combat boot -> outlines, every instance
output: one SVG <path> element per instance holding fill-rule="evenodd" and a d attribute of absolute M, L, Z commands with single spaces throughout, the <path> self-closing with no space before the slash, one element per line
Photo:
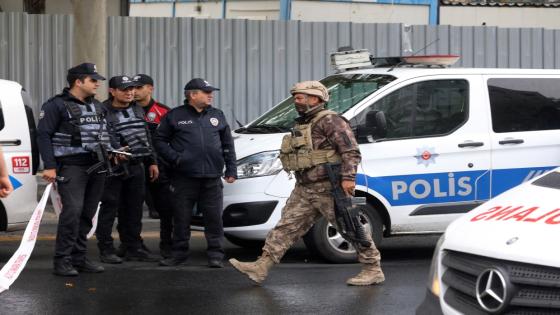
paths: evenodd
<path fill-rule="evenodd" d="M 379 264 L 364 264 L 360 273 L 354 277 L 347 280 L 347 285 L 360 286 L 364 286 L 383 283 L 385 279 L 384 275 Z"/>
<path fill-rule="evenodd" d="M 269 269 L 273 266 L 274 262 L 271 257 L 267 255 L 262 255 L 257 261 L 253 262 L 240 262 L 235 259 L 230 259 L 229 261 L 232 266 L 240 272 L 246 275 L 253 281 L 257 284 L 261 284 L 266 278 L 268 274 Z"/>

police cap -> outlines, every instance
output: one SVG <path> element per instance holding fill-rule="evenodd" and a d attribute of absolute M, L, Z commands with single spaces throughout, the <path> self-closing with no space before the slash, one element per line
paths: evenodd
<path fill-rule="evenodd" d="M 107 80 L 102 76 L 98 74 L 96 65 L 92 63 L 82 63 L 68 70 L 68 74 L 85 75 L 87 75 L 96 80 Z"/>

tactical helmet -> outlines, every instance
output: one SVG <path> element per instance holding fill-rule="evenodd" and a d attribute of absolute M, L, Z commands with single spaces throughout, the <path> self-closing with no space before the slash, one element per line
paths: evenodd
<path fill-rule="evenodd" d="M 329 98 L 329 94 L 327 88 L 323 84 L 318 81 L 304 81 L 295 84 L 291 89 L 290 92 L 293 95 L 299 93 L 316 96 L 320 98 L 323 102 L 328 102 Z"/>

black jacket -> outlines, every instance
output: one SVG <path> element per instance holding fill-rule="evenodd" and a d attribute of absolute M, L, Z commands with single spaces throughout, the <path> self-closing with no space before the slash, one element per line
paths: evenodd
<path fill-rule="evenodd" d="M 46 102 L 42 106 L 37 129 L 37 141 L 40 153 L 43 160 L 45 169 L 55 169 L 59 163 L 82 165 L 93 165 L 96 161 L 91 153 L 87 153 L 78 154 L 71 156 L 60 157 L 55 159 L 52 142 L 52 138 L 55 132 L 63 130 L 68 133 L 72 133 L 73 129 L 70 123 L 71 117 L 67 109 L 64 104 L 64 101 L 69 101 L 81 104 L 86 104 L 70 94 L 69 89 L 65 88 L 63 92 L 51 98 Z M 102 106 L 95 98 L 91 97 L 86 99 L 86 103 L 94 105 Z"/>
<path fill-rule="evenodd" d="M 225 176 L 237 177 L 236 158 L 233 139 L 230 128 L 222 111 L 211 106 L 198 113 L 195 108 L 185 103 L 185 105 L 173 109 L 165 115 L 156 132 L 154 144 L 158 153 L 171 165 L 173 169 L 188 177 L 200 177 L 204 178 L 219 177 L 224 175 L 223 169 L 225 165 Z"/>

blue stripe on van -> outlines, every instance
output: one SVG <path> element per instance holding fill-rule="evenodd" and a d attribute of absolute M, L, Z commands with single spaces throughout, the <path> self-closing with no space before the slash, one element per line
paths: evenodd
<path fill-rule="evenodd" d="M 11 182 L 14 189 L 15 190 L 23 186 L 21 182 L 19 181 L 14 177 L 10 175 L 9 178 Z"/>
<path fill-rule="evenodd" d="M 553 165 L 548 167 L 541 167 L 510 169 L 499 169 L 492 172 L 484 170 L 457 172 L 431 173 L 421 174 L 374 177 L 363 174 L 357 174 L 356 181 L 358 185 L 367 186 L 384 196 L 392 206 L 399 206 L 423 204 L 431 204 L 480 200 L 486 200 L 490 198 L 490 183 L 492 183 L 492 196 L 496 196 L 509 189 L 555 168 Z M 492 181 L 489 180 L 492 175 Z"/>

